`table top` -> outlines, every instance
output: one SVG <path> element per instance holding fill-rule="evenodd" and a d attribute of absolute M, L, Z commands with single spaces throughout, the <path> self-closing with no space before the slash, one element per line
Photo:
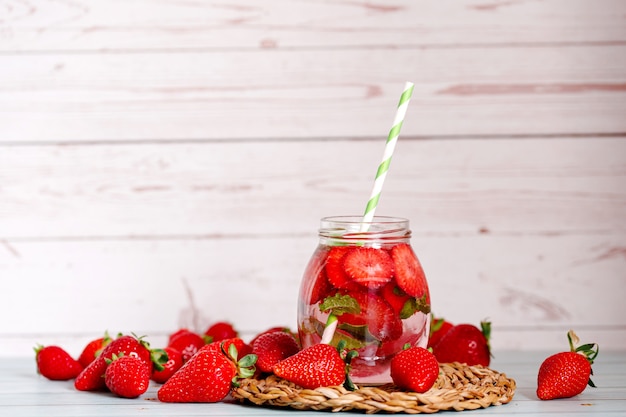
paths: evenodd
<path fill-rule="evenodd" d="M 125 399 L 116 397 L 109 393 L 80 392 L 75 390 L 72 381 L 50 381 L 36 374 L 34 358 L 1 358 L 0 363 L 0 416 L 20 417 L 31 416 L 63 417 L 94 416 L 122 417 L 139 416 L 272 416 L 292 414 L 304 417 L 318 415 L 322 412 L 274 409 L 238 404 L 231 400 L 212 404 L 169 404 L 160 402 L 155 398 L 159 385 L 152 382 L 148 391 L 137 399 Z M 464 412 L 472 416 L 503 416 L 512 414 L 534 416 L 626 416 L 626 351 L 616 352 L 601 352 L 593 365 L 595 388 L 588 387 L 581 395 L 572 398 L 540 402 L 535 395 L 537 372 L 542 360 L 551 353 L 537 352 L 498 352 L 490 367 L 516 380 L 517 389 L 513 400 L 508 404 Z"/>

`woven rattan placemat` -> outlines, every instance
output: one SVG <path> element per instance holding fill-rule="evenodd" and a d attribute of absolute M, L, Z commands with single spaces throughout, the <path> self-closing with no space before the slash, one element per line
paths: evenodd
<path fill-rule="evenodd" d="M 354 411 L 415 414 L 422 413 L 432 413 L 445 410 L 470 410 L 508 403 L 513 398 L 516 387 L 515 381 L 504 374 L 483 366 L 469 366 L 456 363 L 440 364 L 440 375 L 434 386 L 424 394 L 399 390 L 392 384 L 380 386 L 361 386 L 355 391 L 349 391 L 341 387 L 326 387 L 314 389 L 304 389 L 292 383 L 272 375 L 264 379 L 244 379 L 239 382 L 240 386 L 231 392 L 232 397 L 241 402 L 264 406 L 287 407 L 300 410 Z"/>

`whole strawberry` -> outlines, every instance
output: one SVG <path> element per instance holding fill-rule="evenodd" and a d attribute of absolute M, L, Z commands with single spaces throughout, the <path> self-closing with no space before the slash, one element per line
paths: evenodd
<path fill-rule="evenodd" d="M 111 359 L 114 354 L 118 356 L 122 354 L 126 356 L 135 356 L 143 360 L 148 365 L 151 371 L 153 366 L 157 369 L 162 369 L 162 364 L 167 361 L 167 356 L 162 349 L 151 350 L 148 342 L 133 335 L 121 335 L 104 348 L 101 354 L 88 366 L 78 375 L 74 383 L 75 389 L 83 391 L 92 391 L 105 389 L 106 385 L 104 379 L 104 375 L 108 364 L 106 360 Z"/>
<path fill-rule="evenodd" d="M 454 326 L 451 322 L 447 321 L 443 318 L 438 318 L 431 314 L 431 318 L 429 338 L 427 347 L 434 347 L 449 330 Z"/>
<path fill-rule="evenodd" d="M 429 351 L 421 347 L 411 347 L 397 353 L 391 361 L 390 366 L 391 377 L 395 385 L 403 389 L 419 393 L 423 393 L 429 390 L 433 386 L 439 375 L 439 363 L 433 354 Z"/>
<path fill-rule="evenodd" d="M 489 343 L 490 331 L 490 322 L 481 322 L 481 326 L 482 330 L 471 324 L 457 324 L 450 329 L 433 348 L 433 352 L 439 363 L 457 362 L 464 363 L 471 366 L 478 365 L 489 366 L 491 356 Z"/>
<path fill-rule="evenodd" d="M 238 337 L 238 333 L 231 323 L 227 322 L 216 322 L 207 329 L 204 334 L 205 337 L 209 343 Z"/>
<path fill-rule="evenodd" d="M 99 338 L 95 339 L 91 341 L 85 346 L 78 359 L 83 367 L 87 367 L 101 352 L 112 340 L 107 331 L 103 336 Z"/>
<path fill-rule="evenodd" d="M 150 366 L 143 360 L 135 356 L 123 356 L 119 357 L 114 354 L 110 360 L 107 360 L 108 365 L 105 372 L 105 384 L 110 391 L 118 396 L 126 398 L 135 398 L 146 392 L 149 386 L 150 374 Z"/>
<path fill-rule="evenodd" d="M 344 384 L 347 389 L 354 389 L 348 376 L 349 370 L 349 363 L 356 353 L 356 351 L 343 352 L 342 346 L 334 347 L 327 344 L 317 344 L 304 349 L 293 355 L 277 363 L 273 368 L 273 373 L 278 376 L 296 384 L 304 388 L 313 389 L 321 387 L 336 386 Z"/>
<path fill-rule="evenodd" d="M 271 372 L 274 365 L 280 361 L 298 352 L 300 348 L 292 334 L 281 331 L 275 331 L 259 336 L 252 346 L 252 352 L 258 357 L 256 365 L 261 372 Z"/>
<path fill-rule="evenodd" d="M 224 354 L 223 347 L 219 349 L 212 347 L 203 347 L 158 389 L 157 395 L 159 400 L 163 402 L 186 403 L 211 403 L 220 401 L 227 396 L 237 379 L 252 376 L 255 370 L 254 364 L 257 358 L 253 355 L 247 355 L 237 362 L 234 358 L 239 356 L 234 344 L 229 344 L 228 355 Z"/>
<path fill-rule="evenodd" d="M 62 348 L 54 345 L 46 346 L 39 345 L 34 348 L 36 356 L 36 360 L 38 372 L 45 377 L 51 380 L 68 380 L 76 378 L 82 372 L 83 368 L 81 364 Z"/>
<path fill-rule="evenodd" d="M 206 340 L 200 335 L 194 332 L 185 329 L 181 329 L 172 335 L 169 340 L 168 346 L 169 346 L 177 350 L 182 354 L 183 362 L 187 361 L 202 347 L 206 344 Z"/>
<path fill-rule="evenodd" d="M 547 400 L 572 397 L 583 392 L 587 385 L 595 387 L 593 382 L 589 377 L 593 374 L 591 366 L 598 353 L 598 345 L 594 343 L 575 347 L 580 340 L 571 329 L 567 334 L 571 351 L 567 352 L 561 352 L 546 358 L 540 367 L 537 380 L 537 397 L 542 400 Z"/>
<path fill-rule="evenodd" d="M 167 381 L 172 375 L 182 367 L 183 363 L 183 359 L 182 355 L 179 351 L 174 348 L 168 346 L 164 348 L 165 354 L 166 352 L 168 358 L 167 362 L 163 364 L 163 369 L 160 370 L 154 369 L 153 370 L 151 377 L 152 380 L 158 383 L 163 383 Z"/>
<path fill-rule="evenodd" d="M 230 338 L 210 343 L 202 347 L 200 350 L 212 349 L 216 350 L 221 351 L 226 355 L 228 355 L 232 348 L 229 346 L 234 345 L 237 353 L 237 361 L 241 360 L 245 356 L 253 353 L 252 347 L 248 344 L 244 342 L 242 338 L 236 337 L 234 338 Z"/>
<path fill-rule="evenodd" d="M 267 333 L 270 333 L 276 331 L 280 331 L 292 334 L 297 341 L 297 335 L 293 333 L 289 327 L 281 326 L 274 326 L 256 334 L 250 341 L 249 343 L 248 343 L 251 347 L 257 339 L 261 336 Z"/>

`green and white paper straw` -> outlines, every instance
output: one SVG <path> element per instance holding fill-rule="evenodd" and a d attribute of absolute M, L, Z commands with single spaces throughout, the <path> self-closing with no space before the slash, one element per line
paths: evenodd
<path fill-rule="evenodd" d="M 410 82 L 406 82 L 403 92 L 400 98 L 393 124 L 388 136 L 382 160 L 378 168 L 372 193 L 366 207 L 365 213 L 361 225 L 361 232 L 365 232 L 369 229 L 369 224 L 372 220 L 376 209 L 386 175 L 388 171 L 391 159 L 403 122 L 414 88 L 414 84 Z M 331 312 L 327 320 L 320 344 L 330 344 L 338 324 L 338 318 Z"/>
<path fill-rule="evenodd" d="M 406 82 L 404 89 L 399 101 L 393 124 L 387 139 L 382 160 L 377 171 L 372 192 L 368 201 L 362 221 L 361 232 L 367 231 L 375 213 L 392 157 L 400 132 L 414 88 L 414 84 L 410 82 Z"/>

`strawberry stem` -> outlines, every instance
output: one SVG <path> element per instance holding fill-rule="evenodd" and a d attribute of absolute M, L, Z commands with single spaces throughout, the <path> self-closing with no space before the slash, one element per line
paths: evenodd
<path fill-rule="evenodd" d="M 570 347 L 570 351 L 581 354 L 589 361 L 590 365 L 593 363 L 599 352 L 599 345 L 596 343 L 592 343 L 586 344 L 576 347 L 575 345 L 579 343 L 580 340 L 576 334 L 573 330 L 569 330 L 567 334 L 568 340 Z M 596 386 L 589 377 L 588 385 L 595 388 Z M 591 370 L 591 375 L 593 375 L 593 370 Z"/>
<path fill-rule="evenodd" d="M 599 345 L 596 343 L 590 343 L 582 345 L 577 347 L 575 346 L 580 340 L 573 330 L 570 330 L 567 335 L 570 347 L 570 351 L 580 353 L 592 364 L 599 352 Z"/>

